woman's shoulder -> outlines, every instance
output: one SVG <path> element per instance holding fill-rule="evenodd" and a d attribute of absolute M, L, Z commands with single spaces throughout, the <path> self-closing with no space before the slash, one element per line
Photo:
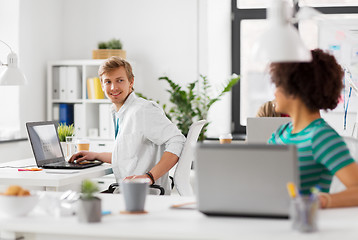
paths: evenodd
<path fill-rule="evenodd" d="M 308 129 L 312 134 L 312 138 L 314 139 L 329 138 L 333 138 L 337 139 L 338 138 L 342 138 L 333 127 L 328 124 L 324 119 L 321 118 L 316 120 L 311 125 L 310 129 Z"/>
<path fill-rule="evenodd" d="M 293 123 L 289 122 L 288 123 L 280 125 L 276 131 L 274 132 L 273 133 L 271 137 L 268 142 L 273 144 L 282 143 L 283 140 L 287 138 L 292 129 L 292 124 Z"/>
<path fill-rule="evenodd" d="M 280 135 L 284 133 L 285 132 L 291 132 L 292 128 L 292 122 L 288 122 L 288 123 L 283 124 L 279 126 L 280 127 L 276 130 L 276 134 L 277 133 Z"/>

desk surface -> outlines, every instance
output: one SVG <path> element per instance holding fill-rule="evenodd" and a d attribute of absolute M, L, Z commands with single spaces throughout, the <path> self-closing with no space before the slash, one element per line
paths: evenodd
<path fill-rule="evenodd" d="M 112 210 L 112 215 L 103 216 L 101 223 L 84 224 L 78 222 L 76 217 L 68 217 L 56 218 L 45 215 L 35 209 L 29 216 L 21 218 L 5 219 L 0 219 L 0 230 L 10 233 L 24 233 L 31 237 L 38 239 L 159 239 L 251 239 L 280 239 L 284 240 L 307 239 L 357 239 L 358 233 L 358 208 L 352 208 L 325 210 L 319 212 L 318 232 L 312 233 L 300 233 L 291 229 L 291 224 L 289 220 L 234 217 L 209 217 L 195 210 L 171 209 L 171 205 L 195 200 L 191 198 L 184 198 L 177 196 L 148 196 L 146 204 L 147 215 L 130 215 L 120 214 L 119 210 L 124 210 L 123 195 L 101 194 L 103 210 Z"/>
<path fill-rule="evenodd" d="M 65 169 L 64 170 L 58 169 L 45 169 L 41 171 L 18 171 L 17 167 L 23 168 L 29 166 L 36 167 L 35 159 L 32 158 L 27 159 L 9 162 L 0 164 L 0 185 L 13 185 L 13 184 L 30 187 L 40 187 L 46 190 L 65 190 L 66 187 L 75 183 L 81 183 L 82 180 L 89 178 L 94 178 L 103 176 L 112 173 L 112 169 L 110 164 L 102 164 L 102 165 L 90 168 L 78 170 L 70 169 L 69 170 Z"/>

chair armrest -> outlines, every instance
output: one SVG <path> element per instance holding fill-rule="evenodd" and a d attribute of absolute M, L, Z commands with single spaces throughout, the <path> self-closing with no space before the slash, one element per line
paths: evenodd
<path fill-rule="evenodd" d="M 113 193 L 114 191 L 119 185 L 118 183 L 113 183 L 109 185 L 108 189 L 102 192 L 103 193 Z M 160 193 L 159 195 L 164 195 L 165 193 L 165 192 L 164 188 L 158 185 L 151 185 L 148 187 L 152 188 L 157 189 L 161 192 Z"/>

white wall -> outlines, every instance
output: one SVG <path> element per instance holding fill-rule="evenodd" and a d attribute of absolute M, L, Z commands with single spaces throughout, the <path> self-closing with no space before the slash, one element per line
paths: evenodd
<path fill-rule="evenodd" d="M 161 103 L 167 102 L 168 96 L 165 91 L 168 85 L 164 82 L 156 80 L 161 76 L 167 75 L 175 81 L 184 84 L 195 80 L 197 76 L 197 1 L 189 0 L 105 0 L 79 0 L 75 1 L 67 0 L 64 6 L 64 32 L 63 36 L 64 50 L 64 58 L 75 59 L 91 58 L 92 50 L 97 48 L 97 42 L 106 41 L 112 38 L 119 38 L 123 43 L 124 48 L 127 52 L 127 58 L 135 63 L 136 69 L 134 69 L 136 90 L 151 98 L 160 100 Z"/>
<path fill-rule="evenodd" d="M 8 45 L 8 46 L 1 42 L 0 43 L 0 62 L 7 64 L 7 57 L 11 50 L 18 54 L 19 46 L 19 34 L 18 30 L 19 22 L 19 0 L 16 0 L 8 2 L 7 0 L 0 0 L 0 6 L 6 6 L 6 8 L 0 7 L 0 22 L 4 24 L 0 24 L 0 39 Z M 19 138 L 20 131 L 19 130 L 20 121 L 19 116 L 20 112 L 19 101 L 19 86 L 0 86 L 0 106 L 1 112 L 6 113 L 6 118 L 4 115 L 0 119 L 0 139 L 15 138 Z M 1 67 L 0 72 L 4 71 L 7 67 Z"/>
<path fill-rule="evenodd" d="M 23 70 L 28 80 L 28 85 L 20 87 L 20 97 L 21 111 L 20 115 L 22 124 L 22 132 L 23 136 L 27 136 L 24 123 L 30 121 L 40 121 L 46 119 L 46 71 L 47 61 L 54 59 L 61 59 L 63 51 L 63 27 L 62 23 L 63 13 L 61 1 L 33 0 L 20 0 L 20 4 L 19 47 L 21 69 Z"/>
<path fill-rule="evenodd" d="M 231 36 L 230 11 L 230 0 L 75 0 L 19 0 L 19 49 L 20 65 L 28 79 L 29 85 L 20 88 L 21 122 L 32 121 L 38 121 L 46 119 L 46 63 L 51 60 L 70 59 L 86 59 L 91 58 L 91 53 L 99 41 L 106 41 L 112 38 L 120 38 L 123 42 L 129 60 L 134 62 L 136 79 L 135 88 L 149 97 L 157 99 L 162 103 L 168 102 L 169 94 L 164 90 L 168 87 L 165 82 L 157 81 L 158 77 L 165 75 L 182 84 L 196 80 L 200 74 L 207 75 L 215 83 L 221 82 L 229 77 L 231 66 L 230 40 Z M 212 110 L 216 113 L 209 116 L 212 121 L 209 131 L 209 136 L 230 129 L 231 110 L 229 95 L 222 101 L 214 105 Z M 26 137 L 25 125 L 22 124 L 22 135 Z M 0 0 L 6 2 L 2 6 L 11 0 Z"/>
<path fill-rule="evenodd" d="M 209 78 L 213 86 L 215 86 L 217 90 L 221 90 L 222 83 L 229 79 L 232 70 L 231 65 L 231 0 L 211 0 L 207 2 L 207 22 L 206 26 L 208 29 L 207 42 L 208 40 L 207 58 L 204 57 L 200 58 L 200 62 L 207 62 L 207 73 L 203 71 Z M 209 112 L 209 121 L 211 121 L 208 131 L 208 136 L 217 137 L 221 134 L 226 133 L 231 133 L 231 92 L 223 96 L 222 100 L 214 104 Z"/>

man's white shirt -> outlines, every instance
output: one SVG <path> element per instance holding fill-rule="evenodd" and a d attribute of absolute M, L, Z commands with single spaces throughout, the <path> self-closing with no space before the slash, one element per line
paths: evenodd
<path fill-rule="evenodd" d="M 153 168 L 160 160 L 164 151 L 170 152 L 180 157 L 181 152 L 185 142 L 185 138 L 175 124 L 168 119 L 162 109 L 157 103 L 137 97 L 133 91 L 128 97 L 118 112 L 112 109 L 113 118 L 115 125 L 118 118 L 118 130 L 112 155 L 112 166 L 117 182 L 120 184 L 125 177 L 133 175 L 142 175 Z M 170 194 L 170 186 L 168 172 L 155 182 L 164 188 L 166 194 Z"/>

